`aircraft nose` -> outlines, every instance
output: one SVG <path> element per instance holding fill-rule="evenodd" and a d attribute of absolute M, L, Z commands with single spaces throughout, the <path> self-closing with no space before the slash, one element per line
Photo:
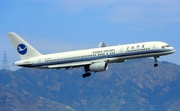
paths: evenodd
<path fill-rule="evenodd" d="M 169 49 L 173 51 L 173 53 L 176 51 L 174 47 L 169 47 Z"/>

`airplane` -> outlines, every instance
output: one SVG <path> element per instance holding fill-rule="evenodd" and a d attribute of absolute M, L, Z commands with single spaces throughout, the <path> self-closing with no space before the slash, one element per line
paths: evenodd
<path fill-rule="evenodd" d="M 24 67 L 34 68 L 47 69 L 55 69 L 66 68 L 64 69 L 83 67 L 85 72 L 82 76 L 84 78 L 91 76 L 91 72 L 97 72 L 106 71 L 108 68 L 108 64 L 111 63 L 116 63 L 125 62 L 126 60 L 133 59 L 151 57 L 155 58 L 154 59 L 154 67 L 158 67 L 157 59 L 161 56 L 162 56 L 174 53 L 176 50 L 171 46 L 164 42 L 158 41 L 154 41 L 137 43 L 121 45 L 111 46 L 107 46 L 106 43 L 102 42 L 99 44 L 97 48 L 88 49 L 57 53 L 49 54 L 42 54 L 39 52 L 14 32 L 9 32 L 7 35 L 17 51 L 19 55 L 21 60 L 14 62 L 13 65 Z"/>

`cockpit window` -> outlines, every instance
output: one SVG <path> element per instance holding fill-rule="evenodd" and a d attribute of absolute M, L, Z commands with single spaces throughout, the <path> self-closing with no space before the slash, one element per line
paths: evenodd
<path fill-rule="evenodd" d="M 165 45 L 160 48 L 162 48 L 171 47 L 169 45 Z"/>

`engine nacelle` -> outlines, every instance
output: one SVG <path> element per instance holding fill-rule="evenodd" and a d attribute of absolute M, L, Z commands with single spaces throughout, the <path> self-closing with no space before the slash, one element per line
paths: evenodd
<path fill-rule="evenodd" d="M 94 72 L 98 72 L 107 70 L 108 68 L 107 63 L 103 62 L 99 62 L 97 63 L 92 64 L 88 66 L 86 66 L 84 67 L 86 72 L 90 71 Z"/>

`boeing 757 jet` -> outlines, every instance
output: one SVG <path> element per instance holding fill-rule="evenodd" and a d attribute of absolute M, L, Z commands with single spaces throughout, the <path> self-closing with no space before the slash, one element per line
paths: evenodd
<path fill-rule="evenodd" d="M 14 32 L 9 32 L 8 36 L 15 48 L 19 55 L 21 59 L 19 61 L 12 63 L 17 66 L 34 68 L 47 69 L 57 69 L 64 68 L 68 69 L 71 68 L 84 67 L 85 74 L 82 75 L 83 78 L 87 77 L 91 75 L 91 72 L 95 72 L 106 71 L 108 68 L 108 64 L 110 63 L 114 63 L 125 62 L 126 60 L 139 58 L 152 57 L 154 58 L 154 67 L 158 66 L 157 62 L 157 58 L 158 58 L 165 55 L 171 54 L 175 52 L 175 49 L 171 46 L 164 42 L 156 41 L 145 42 L 129 44 L 113 46 L 108 46 L 103 42 L 101 42 L 97 48 L 73 51 L 57 53 L 49 54 L 42 54 L 39 52 Z"/>

